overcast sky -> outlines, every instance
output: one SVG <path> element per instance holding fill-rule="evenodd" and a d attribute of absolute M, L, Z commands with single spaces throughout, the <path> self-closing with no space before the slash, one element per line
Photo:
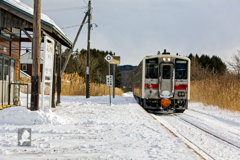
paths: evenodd
<path fill-rule="evenodd" d="M 121 56 L 121 65 L 129 64 L 134 65 L 138 65 L 143 58 L 148 55 L 156 55 L 158 51 L 163 52 L 164 48 L 172 54 L 178 53 L 185 56 L 191 53 L 198 54 L 216 55 L 224 60 L 228 60 L 232 56 L 237 53 L 236 50 L 240 50 L 240 23 L 239 19 L 240 15 L 240 0 L 92 0 L 93 13 L 93 18 L 92 22 L 97 24 L 99 28 L 94 28 L 91 32 L 91 48 L 111 51 L 116 53 L 116 55 Z M 83 18 L 85 13 L 86 9 L 76 9 L 60 11 L 56 11 L 56 9 L 79 7 L 87 6 L 83 0 L 42 0 L 42 12 L 47 15 L 61 28 L 81 24 Z M 87 25 L 85 25 L 81 33 L 76 46 L 77 49 L 87 48 Z M 73 42 L 78 28 L 62 29 Z M 24 3 L 33 7 L 33 0 L 20 0 Z"/>

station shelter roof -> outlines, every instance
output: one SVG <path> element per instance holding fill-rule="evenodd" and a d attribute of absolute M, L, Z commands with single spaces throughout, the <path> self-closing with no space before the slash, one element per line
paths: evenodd
<path fill-rule="evenodd" d="M 19 0 L 0 0 L 0 10 L 1 8 L 4 10 L 14 15 L 31 23 L 32 25 L 33 21 L 33 8 L 29 7 L 29 6 L 23 3 Z M 56 25 L 52 19 L 51 19 L 46 15 L 42 13 L 41 14 L 41 21 L 42 29 L 51 36 L 63 45 L 69 48 L 72 48 L 72 43 L 70 40 L 62 30 Z M 0 18 L 0 27 L 17 27 L 15 26 L 9 26 L 9 24 L 6 24 L 6 20 L 2 19 L 2 21 Z M 32 30 L 32 28 L 27 28 L 27 30 Z M 0 15 L 1 17 L 1 12 Z"/>

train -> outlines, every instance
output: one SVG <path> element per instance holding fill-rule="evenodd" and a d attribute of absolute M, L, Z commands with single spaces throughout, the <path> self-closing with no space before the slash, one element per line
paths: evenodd
<path fill-rule="evenodd" d="M 172 55 L 164 49 L 162 55 L 159 51 L 157 55 L 148 56 L 144 57 L 133 73 L 133 93 L 134 97 L 139 104 L 145 109 L 149 111 L 160 113 L 183 113 L 188 107 L 188 101 L 190 98 L 190 70 L 191 62 L 189 58 L 177 55 Z"/>

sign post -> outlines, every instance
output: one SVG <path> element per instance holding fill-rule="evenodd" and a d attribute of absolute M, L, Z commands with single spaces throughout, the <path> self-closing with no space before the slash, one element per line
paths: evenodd
<path fill-rule="evenodd" d="M 113 57 L 113 58 L 110 63 L 111 64 L 113 64 L 113 98 L 115 98 L 115 65 L 121 64 L 120 63 L 120 56 L 114 56 Z M 115 55 L 115 53 L 113 54 Z"/>
<path fill-rule="evenodd" d="M 108 66 L 109 74 L 106 78 L 107 84 L 107 86 L 109 86 L 109 103 L 111 106 L 111 85 L 109 84 L 113 84 L 111 83 L 110 82 L 110 75 L 111 77 L 110 72 L 110 61 L 114 58 L 112 56 L 108 54 L 105 58 L 106 61 L 108 61 Z"/>
<path fill-rule="evenodd" d="M 54 50 L 54 40 L 53 40 L 47 36 L 45 36 L 44 39 L 44 52 L 43 57 L 44 61 L 43 62 L 43 68 L 42 85 L 42 89 L 41 106 L 42 111 L 44 108 L 44 95 L 45 83 L 50 83 L 50 93 L 49 108 L 51 107 L 52 95 L 52 90 L 53 68 L 53 60 L 55 51 Z"/>

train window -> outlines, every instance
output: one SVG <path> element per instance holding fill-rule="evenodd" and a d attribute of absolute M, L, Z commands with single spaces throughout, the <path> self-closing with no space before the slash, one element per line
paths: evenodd
<path fill-rule="evenodd" d="M 162 74 L 163 78 L 164 79 L 170 79 L 171 66 L 169 65 L 164 65 L 163 68 L 163 76 Z"/>
<path fill-rule="evenodd" d="M 153 58 L 155 59 L 147 59 L 146 62 L 146 70 L 145 77 L 148 78 L 158 78 L 158 58 Z"/>
<path fill-rule="evenodd" d="M 187 79 L 188 63 L 186 60 L 176 60 L 175 69 L 175 79 Z"/>

